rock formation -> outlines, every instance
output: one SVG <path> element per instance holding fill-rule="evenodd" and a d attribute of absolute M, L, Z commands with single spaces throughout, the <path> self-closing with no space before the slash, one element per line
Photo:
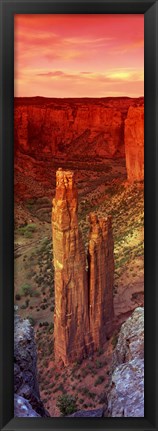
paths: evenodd
<path fill-rule="evenodd" d="M 110 216 L 104 219 L 98 217 L 95 213 L 91 213 L 89 217 L 90 223 L 90 232 L 88 256 L 89 260 L 89 293 L 90 315 L 90 329 L 95 345 L 98 347 L 104 343 L 106 339 L 106 328 L 107 322 L 113 318 L 113 296 L 114 274 L 114 257 L 113 253 L 114 247 L 112 231 L 111 218 Z"/>
<path fill-rule="evenodd" d="M 20 396 L 15 394 L 14 397 L 14 417 L 42 417 L 33 409 L 32 408 L 31 404 L 24 398 Z"/>
<path fill-rule="evenodd" d="M 104 411 L 103 406 L 102 408 L 87 410 L 80 410 L 70 415 L 67 415 L 67 417 L 93 417 L 91 418 L 98 417 L 104 417 Z"/>
<path fill-rule="evenodd" d="M 66 363 L 73 360 L 83 358 L 84 355 L 91 352 L 103 344 L 106 338 L 106 324 L 113 316 L 113 279 L 114 271 L 113 248 L 113 243 L 111 223 L 111 218 L 102 219 L 100 220 L 93 214 L 90 215 L 91 226 L 88 258 L 89 264 L 88 273 L 86 270 L 86 257 L 82 241 L 81 233 L 78 226 L 77 211 L 78 204 L 77 191 L 74 179 L 74 173 L 70 171 L 63 171 L 59 169 L 56 174 L 56 194 L 53 200 L 52 221 L 53 248 L 55 277 L 55 302 L 54 325 L 54 337 L 55 359 L 61 358 Z"/>
<path fill-rule="evenodd" d="M 88 299 L 88 289 L 86 269 L 86 261 L 81 233 L 78 226 L 77 213 L 77 207 L 78 203 L 76 186 L 74 182 L 74 174 L 70 171 L 63 171 L 59 169 L 56 174 L 56 195 L 53 201 L 52 221 L 53 233 L 53 246 L 55 277 L 55 305 L 54 326 L 55 354 L 56 358 L 61 357 L 66 364 L 67 359 L 71 360 L 75 360 L 75 356 L 82 357 L 85 350 L 85 332 L 89 343 Z"/>
<path fill-rule="evenodd" d="M 19 316 L 15 314 L 14 321 L 14 381 L 15 403 L 15 415 L 18 416 L 19 411 L 19 416 L 28 416 L 28 412 L 30 411 L 31 416 L 40 416 L 44 417 L 49 416 L 49 413 L 45 410 L 42 402 L 40 396 L 37 378 L 37 358 L 36 347 L 34 339 L 34 334 L 33 329 L 28 319 L 22 320 Z M 30 405 L 33 410 L 32 412 L 30 409 Z"/>
<path fill-rule="evenodd" d="M 119 335 L 113 358 L 113 369 L 110 389 L 108 395 L 108 417 L 144 417 L 144 308 L 138 307 L 122 326 Z"/>
<path fill-rule="evenodd" d="M 51 99 L 36 97 L 38 98 L 19 98 L 15 99 L 14 110 L 14 143 L 15 153 L 18 151 L 38 158 L 39 156 L 43 157 L 50 156 L 66 158 L 76 159 L 86 157 L 101 157 L 110 158 L 125 157 L 124 134 L 124 124 L 129 107 L 137 104 L 142 106 L 143 98 L 133 99 L 126 97 L 122 98 L 76 99 Z"/>
<path fill-rule="evenodd" d="M 128 111 L 127 119 L 125 121 L 125 149 L 126 159 L 127 177 L 130 182 L 136 181 L 140 181 L 144 179 L 144 106 L 130 107 Z"/>

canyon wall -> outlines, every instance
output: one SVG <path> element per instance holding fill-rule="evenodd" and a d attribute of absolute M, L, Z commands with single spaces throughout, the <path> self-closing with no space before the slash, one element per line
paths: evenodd
<path fill-rule="evenodd" d="M 56 360 L 62 359 L 65 364 L 73 360 L 81 359 L 88 354 L 102 345 L 106 339 L 106 324 L 110 324 L 113 317 L 113 283 L 114 271 L 113 240 L 111 222 L 111 216 L 105 219 L 100 219 L 94 214 L 90 214 L 90 223 L 91 225 L 89 243 L 88 262 L 88 271 L 86 271 L 86 256 L 82 241 L 81 233 L 79 229 L 77 215 L 78 200 L 77 195 L 77 190 L 74 179 L 74 173 L 71 171 L 63 171 L 59 168 L 56 174 L 56 194 L 53 200 L 52 219 L 53 255 L 54 259 L 55 279 L 55 301 L 54 324 L 54 347 Z"/>
<path fill-rule="evenodd" d="M 130 182 L 136 181 L 140 181 L 144 179 L 144 106 L 138 106 L 136 107 L 130 107 L 128 111 L 127 119 L 125 121 L 125 149 L 126 159 L 127 177 Z"/>
<path fill-rule="evenodd" d="M 75 99 L 49 99 L 37 97 L 38 98 L 23 98 L 15 99 L 14 112 L 14 140 L 15 154 L 19 151 L 37 157 L 51 156 L 71 159 L 91 157 L 99 157 L 112 158 L 125 157 L 124 134 L 124 124 L 129 107 L 137 105 L 139 106 L 143 104 L 143 98 L 134 99 L 123 97 L 125 98 Z"/>

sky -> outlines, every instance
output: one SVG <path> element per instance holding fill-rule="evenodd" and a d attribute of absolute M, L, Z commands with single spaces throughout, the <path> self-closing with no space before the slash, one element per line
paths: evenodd
<path fill-rule="evenodd" d="M 144 95 L 144 14 L 130 14 L 126 15 L 116 14 L 54 14 L 44 15 L 36 14 L 32 15 L 26 14 L 24 15 L 15 15 L 14 22 L 14 93 L 16 97 L 32 96 L 59 97 L 104 97 L 123 96 L 138 97 Z"/>

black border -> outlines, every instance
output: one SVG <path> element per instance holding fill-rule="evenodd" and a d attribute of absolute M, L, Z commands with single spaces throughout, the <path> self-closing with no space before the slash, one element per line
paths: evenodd
<path fill-rule="evenodd" d="M 98 0 L 82 0 L 78 1 L 72 0 L 55 1 L 51 0 L 19 0 L 15 1 L 1 0 L 0 5 L 0 29 L 1 33 L 0 46 L 0 66 L 1 70 L 0 91 L 0 131 L 1 135 L 0 156 L 0 236 L 0 332 L 1 337 L 0 354 L 0 375 L 1 379 L 0 394 L 0 424 L 2 430 L 51 430 L 94 430 L 103 429 L 132 430 L 158 430 L 158 411 L 156 407 L 158 403 L 158 337 L 158 322 L 156 311 L 158 309 L 157 292 L 158 271 L 156 265 L 158 261 L 158 231 L 155 226 L 158 219 L 158 199 L 156 194 L 158 182 L 158 153 L 156 144 L 158 140 L 158 82 L 157 78 L 158 72 L 158 0 Z M 145 418 L 106 418 L 102 419 L 94 418 L 40 418 L 14 418 L 13 411 L 13 282 L 14 278 L 13 265 L 13 108 L 14 80 L 13 71 L 14 49 L 14 32 L 13 19 L 15 13 L 132 13 L 143 13 L 145 20 Z"/>

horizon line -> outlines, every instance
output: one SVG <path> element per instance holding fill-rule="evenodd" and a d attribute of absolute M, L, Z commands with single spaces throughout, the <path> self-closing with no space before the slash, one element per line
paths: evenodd
<path fill-rule="evenodd" d="M 33 98 L 38 98 L 55 99 L 62 99 L 60 100 L 69 99 L 97 99 L 114 98 L 129 98 L 131 99 L 144 98 L 144 95 L 136 96 L 121 96 L 121 95 L 119 96 L 89 96 L 85 96 L 77 97 L 79 96 L 73 97 L 59 97 L 51 96 L 53 97 L 43 96 L 14 96 L 14 100 L 16 97 L 17 99 L 24 98 L 28 98 L 26 99 Z"/>

